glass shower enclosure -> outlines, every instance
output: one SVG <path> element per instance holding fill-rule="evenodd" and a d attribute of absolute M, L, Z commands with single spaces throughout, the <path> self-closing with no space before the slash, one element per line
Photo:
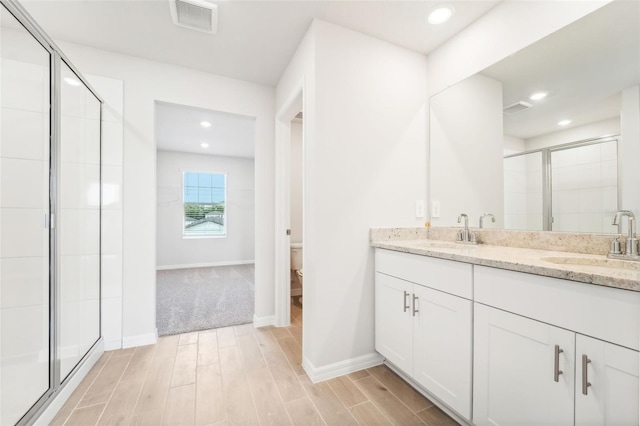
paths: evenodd
<path fill-rule="evenodd" d="M 65 385 L 100 339 L 100 230 L 101 100 L 61 52 L 18 3 L 12 0 L 0 0 L 0 414 L 0 425 L 28 424 Z"/>

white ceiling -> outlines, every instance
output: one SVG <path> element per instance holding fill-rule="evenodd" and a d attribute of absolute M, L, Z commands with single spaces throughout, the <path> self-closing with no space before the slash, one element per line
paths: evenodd
<path fill-rule="evenodd" d="M 83 44 L 107 50 L 196 69 L 243 80 L 270 85 L 276 85 L 302 38 L 314 18 L 334 23 L 425 54 L 430 52 L 485 13 L 500 1 L 494 0 L 446 1 L 455 5 L 456 12 L 451 21 L 437 27 L 425 23 L 425 14 L 442 1 L 438 0 L 422 0 L 408 1 L 398 0 L 312 1 L 228 0 L 215 2 L 219 7 L 219 23 L 217 36 L 179 27 L 172 23 L 168 0 L 22 0 L 23 5 L 49 35 L 55 39 Z"/>
<path fill-rule="evenodd" d="M 493 66 L 483 71 L 482 74 L 501 81 L 503 85 L 503 101 L 505 106 L 521 100 L 534 104 L 532 108 L 510 115 L 504 115 L 504 128 L 506 134 L 524 139 L 602 120 L 620 115 L 621 101 L 620 90 L 640 83 L 640 1 L 615 1 Z M 531 93 L 549 91 L 548 97 L 541 101 L 532 101 L 528 99 Z M 572 120 L 571 126 L 559 127 L 556 122 L 564 119 Z"/>
<path fill-rule="evenodd" d="M 157 149 L 161 150 L 247 158 L 254 158 L 254 135 L 255 119 L 250 117 L 161 102 L 156 102 L 156 133 Z M 211 127 L 205 128 L 199 124 L 203 121 L 211 122 Z M 204 142 L 208 143 L 210 147 L 204 148 L 200 145 Z"/>

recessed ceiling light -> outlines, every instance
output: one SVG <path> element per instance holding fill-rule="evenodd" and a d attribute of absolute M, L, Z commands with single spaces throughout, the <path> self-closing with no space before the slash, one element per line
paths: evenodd
<path fill-rule="evenodd" d="M 561 126 L 565 126 L 571 123 L 573 121 L 569 120 L 562 120 L 557 123 L 557 124 Z"/>
<path fill-rule="evenodd" d="M 208 148 L 209 146 L 209 144 L 205 142 L 204 142 L 200 144 L 202 148 Z"/>
<path fill-rule="evenodd" d="M 201 126 L 206 128 L 211 127 L 211 123 L 207 121 L 204 121 L 200 122 L 200 124 Z"/>
<path fill-rule="evenodd" d="M 546 92 L 536 92 L 538 93 L 533 93 L 529 98 L 529 99 L 534 100 L 540 100 L 546 97 L 549 94 Z"/>
<path fill-rule="evenodd" d="M 452 5 L 440 5 L 433 9 L 427 16 L 427 22 L 433 25 L 438 25 L 448 21 L 452 16 L 455 10 Z"/>
<path fill-rule="evenodd" d="M 81 84 L 78 80 L 70 77 L 65 77 L 63 80 L 68 84 L 72 86 L 80 86 Z"/>

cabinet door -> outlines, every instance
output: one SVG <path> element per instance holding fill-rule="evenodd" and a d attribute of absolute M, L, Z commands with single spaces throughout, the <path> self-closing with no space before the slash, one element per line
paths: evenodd
<path fill-rule="evenodd" d="M 475 303 L 474 308 L 474 379 L 473 422 L 477 425 L 572 425 L 574 418 L 574 365 L 575 333 L 523 317 Z M 563 372 L 555 379 L 556 359 L 558 369 Z M 556 351 L 556 344 L 561 351 Z"/>
<path fill-rule="evenodd" d="M 376 272 L 375 281 L 375 344 L 376 350 L 396 366 L 408 374 L 412 375 L 413 359 L 413 320 L 411 308 L 411 301 L 413 284 L 403 280 Z"/>
<path fill-rule="evenodd" d="M 472 316 L 472 301 L 424 287 L 414 285 L 414 292 L 417 297 L 417 310 L 414 323 L 414 379 L 434 395 L 467 419 L 471 420 L 471 412 Z"/>
<path fill-rule="evenodd" d="M 576 342 L 576 425 L 639 425 L 639 363 L 638 352 L 633 350 L 581 335 L 577 335 Z M 584 389 L 584 383 L 591 383 L 588 387 Z"/>

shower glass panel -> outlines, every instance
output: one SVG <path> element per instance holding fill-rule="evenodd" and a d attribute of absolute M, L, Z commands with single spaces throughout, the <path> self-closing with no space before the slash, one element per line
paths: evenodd
<path fill-rule="evenodd" d="M 51 387 L 50 374 L 49 236 L 48 223 L 50 204 L 49 200 L 50 54 L 8 11 L 4 6 L 0 6 L 0 424 L 7 425 L 17 423 Z"/>
<path fill-rule="evenodd" d="M 58 209 L 59 273 L 59 314 L 60 322 L 58 348 L 60 363 L 60 381 L 64 380 L 100 337 L 99 311 L 100 297 L 100 102 L 63 61 L 61 67 L 60 104 L 61 117 L 59 159 Z"/>
<path fill-rule="evenodd" d="M 617 140 L 605 141 L 557 150 L 551 152 L 552 187 L 552 212 L 553 218 L 552 231 L 560 231 L 602 233 L 614 233 L 618 232 L 617 226 L 611 225 L 613 214 L 618 210 L 617 153 Z"/>
<path fill-rule="evenodd" d="M 505 229 L 534 230 L 543 230 L 543 165 L 542 152 L 531 153 L 504 158 L 504 198 L 505 212 L 504 217 Z"/>

